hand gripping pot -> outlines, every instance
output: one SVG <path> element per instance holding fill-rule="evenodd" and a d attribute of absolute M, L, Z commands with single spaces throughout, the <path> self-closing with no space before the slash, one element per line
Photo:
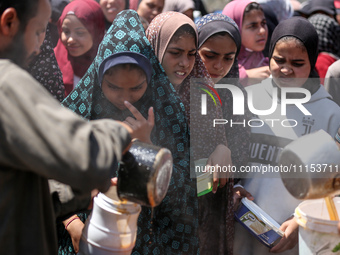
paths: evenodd
<path fill-rule="evenodd" d="M 126 200 L 146 206 L 154 207 L 160 204 L 167 192 L 169 185 L 172 172 L 173 162 L 171 153 L 168 149 L 140 142 L 137 139 L 132 145 L 128 152 L 124 155 L 118 171 L 118 182 L 117 187 L 118 195 L 121 200 Z"/>
<path fill-rule="evenodd" d="M 248 198 L 243 198 L 239 207 L 235 213 L 236 220 L 253 235 L 263 244 L 270 248 L 276 245 L 284 234 L 280 229 L 280 225 L 265 212 L 257 205 L 253 202 L 247 199 Z"/>

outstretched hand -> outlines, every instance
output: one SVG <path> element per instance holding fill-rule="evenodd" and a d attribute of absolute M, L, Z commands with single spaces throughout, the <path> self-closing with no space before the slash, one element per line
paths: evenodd
<path fill-rule="evenodd" d="M 229 171 L 219 170 L 219 168 L 218 167 L 226 169 L 230 169 L 232 165 L 231 153 L 230 149 L 226 146 L 222 144 L 219 144 L 215 149 L 213 153 L 209 156 L 207 163 L 207 169 L 214 166 L 216 171 L 213 172 L 213 193 L 216 193 L 218 186 L 221 188 L 225 186 L 231 174 Z"/>
<path fill-rule="evenodd" d="M 128 108 L 135 118 L 129 117 L 126 118 L 124 122 L 126 124 L 133 130 L 132 137 L 138 139 L 142 142 L 151 144 L 152 143 L 150 138 L 151 132 L 154 126 L 154 116 L 153 107 L 150 107 L 148 113 L 148 119 L 145 119 L 141 113 L 130 103 L 128 101 L 124 101 L 125 106 Z"/>

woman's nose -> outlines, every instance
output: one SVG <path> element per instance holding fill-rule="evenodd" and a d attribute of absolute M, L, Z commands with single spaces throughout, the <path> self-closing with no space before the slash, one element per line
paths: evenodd
<path fill-rule="evenodd" d="M 223 68 L 223 64 L 221 60 L 219 60 L 215 62 L 214 68 L 217 70 L 222 70 Z"/>
<path fill-rule="evenodd" d="M 67 42 L 69 43 L 74 41 L 74 39 L 72 35 L 69 35 L 67 38 Z"/>
<path fill-rule="evenodd" d="M 284 65 L 286 66 L 282 66 L 281 68 L 281 72 L 286 75 L 288 75 L 292 73 L 293 72 L 292 68 L 289 68 L 291 67 Z"/>
<path fill-rule="evenodd" d="M 189 64 L 190 62 L 187 56 L 186 56 L 182 57 L 182 58 L 180 62 L 180 66 L 185 67 L 185 68 L 189 67 Z"/>
<path fill-rule="evenodd" d="M 262 26 L 261 26 L 259 30 L 259 34 L 265 34 L 266 30 L 267 30 L 266 25 Z"/>

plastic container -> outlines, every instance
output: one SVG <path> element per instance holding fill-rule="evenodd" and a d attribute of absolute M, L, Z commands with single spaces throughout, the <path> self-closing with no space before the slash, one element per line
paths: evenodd
<path fill-rule="evenodd" d="M 244 227 L 262 243 L 270 248 L 276 245 L 284 234 L 280 229 L 280 225 L 265 212 L 258 206 L 253 202 L 247 199 L 248 198 L 243 198 L 239 207 L 235 213 L 235 216 L 238 222 Z"/>
<path fill-rule="evenodd" d="M 211 172 L 207 171 L 205 172 L 208 159 L 209 158 L 204 158 L 194 161 L 195 165 L 195 169 L 197 186 L 197 195 L 198 197 L 206 194 L 212 191 L 213 187 L 213 176 Z"/>
<path fill-rule="evenodd" d="M 92 254 L 99 255 L 114 255 L 112 254 L 126 255 L 130 254 L 135 244 L 137 228 L 137 220 L 142 207 L 138 204 L 119 200 L 116 191 L 116 187 L 111 187 L 107 194 L 99 193 L 94 199 L 94 203 L 92 212 L 85 224 L 79 246 L 79 255 L 88 255 Z"/>
<path fill-rule="evenodd" d="M 295 210 L 295 217 L 299 225 L 299 255 L 305 255 L 316 254 L 321 255 L 330 254 L 335 255 L 340 253 L 340 238 L 337 227 L 338 221 L 331 221 L 329 217 L 327 207 L 324 199 L 317 199 L 313 200 L 307 200 L 301 203 Z M 339 215 L 340 209 L 340 197 L 335 197 L 334 202 Z M 338 247 L 339 251 L 336 251 Z"/>

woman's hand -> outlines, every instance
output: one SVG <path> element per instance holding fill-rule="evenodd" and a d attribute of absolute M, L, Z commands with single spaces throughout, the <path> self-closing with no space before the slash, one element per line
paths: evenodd
<path fill-rule="evenodd" d="M 216 193 L 218 186 L 219 183 L 221 189 L 226 183 L 230 177 L 231 173 L 228 171 L 219 171 L 219 169 L 223 169 L 223 165 L 225 170 L 231 169 L 232 166 L 231 153 L 230 149 L 226 146 L 222 144 L 221 144 L 216 147 L 216 148 L 213 153 L 209 156 L 206 169 L 208 169 L 212 166 L 217 170 L 213 172 L 213 193 Z M 221 168 L 217 168 L 217 166 L 219 167 Z"/>
<path fill-rule="evenodd" d="M 74 215 L 72 216 L 64 221 L 63 222 L 64 226 L 65 224 L 65 228 L 68 232 L 71 238 L 73 247 L 76 254 L 77 253 L 79 252 L 79 243 L 81 238 L 83 227 L 84 229 L 84 224 L 79 218 L 77 215 Z"/>
<path fill-rule="evenodd" d="M 152 129 L 153 129 L 154 125 L 154 116 L 153 107 L 150 107 L 148 113 L 148 119 L 146 120 L 143 116 L 133 105 L 126 101 L 124 103 L 127 108 L 128 108 L 135 118 L 135 119 L 131 117 L 127 117 L 124 122 L 126 124 L 132 128 L 133 132 L 132 136 L 134 137 L 132 138 L 137 138 L 142 142 L 152 144 L 150 137 Z"/>
<path fill-rule="evenodd" d="M 253 196 L 247 190 L 240 186 L 233 188 L 233 195 L 234 207 L 234 211 L 236 211 L 240 203 L 241 199 L 245 197 L 250 200 L 254 200 Z"/>
<path fill-rule="evenodd" d="M 93 201 L 94 197 L 98 195 L 99 191 L 100 190 L 95 189 L 91 191 L 91 201 L 87 209 L 90 210 L 93 208 Z"/>
<path fill-rule="evenodd" d="M 260 82 L 265 79 L 269 77 L 271 73 L 269 69 L 269 66 L 264 66 L 256 68 L 246 70 L 247 75 L 249 80 L 251 83 L 252 84 L 259 82 Z"/>
<path fill-rule="evenodd" d="M 280 253 L 291 249 L 295 247 L 295 246 L 298 242 L 298 224 L 294 218 L 295 217 L 292 217 L 286 221 L 281 225 L 280 230 L 284 231 L 284 235 L 281 239 L 280 242 L 271 249 L 270 252 L 275 253 Z"/>

